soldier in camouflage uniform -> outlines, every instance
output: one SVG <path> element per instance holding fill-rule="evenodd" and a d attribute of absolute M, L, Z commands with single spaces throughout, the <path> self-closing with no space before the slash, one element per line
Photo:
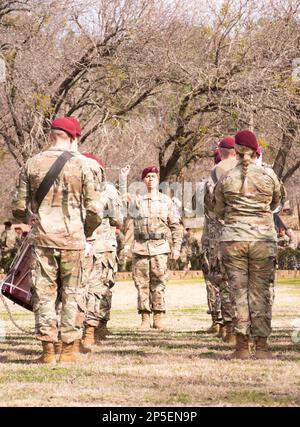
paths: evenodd
<path fill-rule="evenodd" d="M 134 240 L 132 249 L 133 257 L 133 277 L 138 293 L 138 311 L 142 317 L 141 329 L 149 329 L 151 325 L 150 322 L 150 315 L 153 311 L 153 328 L 162 329 L 161 318 L 161 314 L 165 312 L 165 289 L 168 278 L 168 256 L 171 251 L 168 239 L 168 231 L 171 230 L 173 243 L 171 258 L 178 259 L 183 235 L 179 217 L 175 207 L 171 199 L 158 191 L 159 177 L 158 167 L 151 166 L 144 169 L 142 173 L 142 179 L 145 185 L 147 191 L 143 194 L 139 195 L 132 199 L 129 208 L 129 215 L 133 218 L 134 226 Z M 130 167 L 122 168 L 122 174 L 126 176 L 128 175 Z"/>
<path fill-rule="evenodd" d="M 17 235 L 16 236 L 15 230 L 11 229 L 12 223 L 9 221 L 5 221 L 7 222 L 4 222 L 5 229 L 2 233 L 0 238 L 1 252 L 1 269 L 2 267 L 4 273 L 7 273 L 13 260 L 16 253 L 15 247 Z"/>
<path fill-rule="evenodd" d="M 226 137 L 220 141 L 218 150 L 214 154 L 219 156 L 215 166 L 212 170 L 210 176 L 205 180 L 204 193 L 204 213 L 205 217 L 202 238 L 202 248 L 203 272 L 206 284 L 209 313 L 212 317 L 212 326 L 206 331 L 209 333 L 218 333 L 217 337 L 222 337 L 226 343 L 234 343 L 234 339 L 232 335 L 232 320 L 233 314 L 232 303 L 225 273 L 221 261 L 219 242 L 221 230 L 221 224 L 218 220 L 213 210 L 214 207 L 213 202 L 214 197 L 213 195 L 214 187 L 221 176 L 228 170 L 235 166 L 236 160 L 234 145 L 234 138 Z"/>
<path fill-rule="evenodd" d="M 120 200 L 117 191 L 113 185 L 106 182 L 104 183 L 106 204 L 104 217 L 101 224 L 87 240 L 90 248 L 86 255 L 86 263 L 83 282 L 86 288 L 86 311 L 84 325 L 84 338 L 82 344 L 82 349 L 85 353 L 90 352 L 95 341 L 95 331 L 98 339 L 104 339 L 108 333 L 106 326 L 110 316 L 112 294 L 111 290 L 115 283 L 115 274 L 117 271 L 117 252 L 116 227 L 122 226 L 121 207 Z M 104 177 L 104 166 L 101 160 L 90 154 L 85 154 L 88 158 L 89 164 L 95 176 L 100 164 Z"/>
<path fill-rule="evenodd" d="M 222 225 L 215 217 L 213 210 L 213 199 L 212 204 L 207 206 L 210 211 L 210 218 L 212 218 L 212 235 L 210 241 L 210 260 L 209 277 L 211 281 L 218 290 L 219 291 L 221 308 L 222 321 L 218 337 L 222 338 L 224 342 L 231 344 L 235 344 L 235 337 L 233 333 L 233 327 L 234 309 L 228 282 L 224 268 L 222 264 L 220 246 L 220 240 Z M 215 185 L 223 175 L 236 166 L 237 162 L 235 148 L 234 150 L 235 140 L 231 137 L 224 137 L 219 144 L 219 153 L 221 161 L 217 163 L 210 174 Z"/>
<path fill-rule="evenodd" d="M 16 218 L 25 222 L 29 221 L 34 223 L 32 230 L 33 256 L 32 273 L 34 308 L 37 338 L 42 341 L 43 349 L 43 354 L 38 362 L 45 363 L 56 363 L 54 344 L 60 336 L 63 343 L 59 362 L 76 362 L 73 347 L 74 341 L 81 338 L 84 306 L 84 297 L 81 287 L 83 260 L 83 251 L 85 244 L 85 235 L 91 235 L 95 228 L 101 223 L 103 207 L 98 195 L 99 190 L 95 184 L 92 172 L 88 166 L 87 159 L 77 152 L 77 132 L 74 123 L 67 118 L 59 118 L 52 122 L 49 136 L 50 148 L 28 160 L 21 172 L 16 194 L 13 201 L 13 213 Z M 45 176 L 57 158 L 65 151 L 71 152 L 72 156 L 67 162 L 39 206 L 35 200 L 36 193 Z M 58 330 L 55 305 L 59 280 L 62 291 L 62 309 L 59 329 Z"/>
<path fill-rule="evenodd" d="M 281 188 L 279 180 L 271 169 L 257 165 L 255 163 L 258 146 L 255 134 L 246 130 L 237 133 L 235 137 L 236 149 L 239 161 L 236 167 L 223 176 L 216 185 L 215 192 L 215 212 L 218 218 L 224 221 L 221 238 L 221 245 L 222 261 L 225 267 L 236 310 L 235 320 L 236 348 L 231 357 L 245 359 L 250 358 L 248 343 L 251 335 L 256 343 L 256 359 L 270 358 L 270 354 L 267 343 L 267 338 L 271 332 L 272 302 L 273 302 L 272 285 L 274 281 L 276 252 L 277 254 L 276 237 L 272 211 L 279 206 L 281 199 Z"/>
<path fill-rule="evenodd" d="M 212 282 L 210 277 L 211 265 L 215 251 L 214 246 L 216 239 L 216 228 L 217 226 L 215 216 L 209 207 L 211 202 L 208 201 L 212 198 L 213 184 L 211 177 L 210 177 L 205 180 L 204 193 L 204 225 L 201 240 L 201 266 L 206 286 L 207 295 L 208 313 L 212 318 L 212 323 L 210 327 L 206 332 L 209 333 L 218 333 L 222 322 L 220 293 L 218 287 Z"/>
<path fill-rule="evenodd" d="M 195 267 L 195 263 L 199 256 L 200 251 L 199 250 L 199 244 L 197 240 L 193 235 L 190 228 L 186 228 L 185 231 L 181 248 L 180 259 L 180 269 L 182 269 L 186 272 L 187 272 Z"/>

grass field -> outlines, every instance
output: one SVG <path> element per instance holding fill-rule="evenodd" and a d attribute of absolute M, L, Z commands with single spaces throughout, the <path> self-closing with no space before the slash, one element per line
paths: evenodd
<path fill-rule="evenodd" d="M 140 321 L 136 311 L 136 291 L 132 282 L 120 282 L 114 287 L 113 306 L 110 324 L 111 335 L 89 355 L 82 355 L 75 366 L 43 366 L 32 363 L 40 354 L 40 344 L 31 336 L 23 334 L 12 325 L 0 301 L 0 406 L 204 406 L 300 406 L 300 332 L 300 287 L 300 280 L 282 279 L 277 286 L 273 315 L 273 333 L 269 341 L 277 359 L 270 361 L 230 361 L 225 358 L 232 350 L 230 346 L 204 332 L 211 322 L 207 314 L 205 285 L 196 279 L 172 281 L 168 284 L 167 293 L 168 310 L 164 320 L 167 329 L 163 332 L 140 332 L 138 328 Z M 33 314 L 10 303 L 15 319 L 22 327 L 33 329 Z M 292 341 L 292 333 L 296 342 L 299 337 L 299 344 Z"/>

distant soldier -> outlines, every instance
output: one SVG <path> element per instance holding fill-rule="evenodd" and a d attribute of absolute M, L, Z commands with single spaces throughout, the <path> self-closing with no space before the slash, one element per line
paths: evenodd
<path fill-rule="evenodd" d="M 279 206 L 281 199 L 281 185 L 275 174 L 271 169 L 255 164 L 258 145 L 255 133 L 245 130 L 237 133 L 235 137 L 235 146 L 238 156 L 238 164 L 220 179 L 215 188 L 215 214 L 224 221 L 221 237 L 221 245 L 222 261 L 224 265 L 232 294 L 234 298 L 234 306 L 236 310 L 235 324 L 236 340 L 236 348 L 231 358 L 250 359 L 249 348 L 249 340 L 250 336 L 254 338 L 256 345 L 256 358 L 263 359 L 271 357 L 267 343 L 267 339 L 271 332 L 272 305 L 273 299 L 272 294 L 275 272 L 275 261 L 277 252 L 276 237 L 272 211 Z"/>
<path fill-rule="evenodd" d="M 116 188 L 111 184 L 104 182 L 105 195 L 102 200 L 105 201 L 105 214 L 101 224 L 87 240 L 90 247 L 86 254 L 86 261 L 83 281 L 86 287 L 87 294 L 86 311 L 84 325 L 84 333 L 82 345 L 83 352 L 90 352 L 95 342 L 95 335 L 99 339 L 104 339 L 108 333 L 107 326 L 110 316 L 112 297 L 112 288 L 115 284 L 115 274 L 117 271 L 117 250 L 116 227 L 121 227 L 122 223 L 121 210 L 121 204 Z M 94 177 L 98 175 L 99 182 L 103 181 L 99 169 L 99 164 L 102 171 L 102 176 L 104 176 L 104 166 L 101 160 L 90 154 L 84 154 L 88 159 L 89 165 L 93 172 Z"/>
<path fill-rule="evenodd" d="M 22 244 L 24 239 L 23 235 L 23 231 L 22 227 L 18 226 L 16 228 L 15 226 L 16 239 L 15 248 L 15 252 L 17 252 L 19 248 L 20 248 Z"/>
<path fill-rule="evenodd" d="M 17 236 L 14 229 L 10 228 L 12 227 L 12 223 L 9 221 L 5 221 L 4 224 L 5 228 L 1 235 L 0 239 L 1 249 L 1 268 L 3 269 L 4 273 L 7 273 L 13 260 L 16 253 L 16 248 L 15 248 Z"/>
<path fill-rule="evenodd" d="M 73 121 L 65 117 L 53 120 L 49 136 L 50 148 L 29 159 L 21 171 L 19 182 L 13 204 L 13 213 L 15 217 L 25 223 L 29 221 L 34 223 L 32 230 L 33 254 L 32 274 L 33 288 L 33 300 L 37 339 L 42 340 L 43 354 L 39 361 L 41 363 L 56 363 L 54 344 L 60 337 L 63 342 L 59 362 L 77 362 L 74 353 L 74 341 L 81 338 L 84 304 L 81 286 L 81 279 L 85 241 L 85 234 L 89 237 L 101 222 L 103 206 L 98 196 L 92 173 L 85 158 L 77 150 L 77 140 L 78 130 Z M 62 302 L 61 317 L 58 328 L 55 305 L 58 290 L 58 280 L 62 291 Z"/>
<path fill-rule="evenodd" d="M 197 247 L 198 243 L 194 236 L 193 236 L 192 232 L 190 228 L 186 228 L 184 233 L 183 240 L 181 248 L 180 259 L 181 269 L 187 272 L 192 268 L 192 263 L 197 251 Z"/>
<path fill-rule="evenodd" d="M 279 228 L 277 232 L 277 240 L 278 248 L 280 249 L 284 249 L 289 247 L 290 239 L 288 235 L 286 234 L 286 230 L 283 226 L 282 228 Z"/>
<path fill-rule="evenodd" d="M 129 213 L 134 223 L 134 240 L 132 249 L 133 257 L 133 277 L 138 293 L 138 310 L 142 318 L 141 329 L 146 330 L 150 328 L 150 315 L 153 311 L 153 328 L 162 329 L 161 316 L 166 311 L 165 300 L 165 289 L 168 278 L 168 257 L 171 251 L 168 239 L 168 231 L 171 230 L 173 243 L 171 258 L 176 260 L 179 256 L 182 239 L 182 229 L 176 209 L 171 199 L 158 191 L 159 179 L 159 169 L 153 165 L 143 170 L 141 177 L 145 185 L 145 193 L 138 195 L 130 200 Z M 121 173 L 126 177 L 130 170 L 130 166 L 121 169 Z"/>
<path fill-rule="evenodd" d="M 294 250 L 297 249 L 298 244 L 298 240 L 296 235 L 294 231 L 285 224 L 277 212 L 274 215 L 275 230 L 276 229 L 278 240 L 278 246 L 281 247 L 287 247 Z"/>
<path fill-rule="evenodd" d="M 212 184 L 206 180 L 205 184 L 204 207 L 204 225 L 201 240 L 201 250 L 200 254 L 201 266 L 206 286 L 207 298 L 208 311 L 207 313 L 211 315 L 212 321 L 211 326 L 207 329 L 206 333 L 219 333 L 222 324 L 221 305 L 220 293 L 218 287 L 210 280 L 210 267 L 212 244 L 215 237 L 215 229 L 213 219 L 211 216 L 211 212 L 208 208 L 206 201 L 208 196 L 213 197 L 208 187 Z"/>

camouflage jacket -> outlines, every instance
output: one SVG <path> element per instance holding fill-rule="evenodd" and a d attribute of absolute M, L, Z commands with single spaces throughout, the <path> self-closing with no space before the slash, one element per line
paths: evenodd
<path fill-rule="evenodd" d="M 216 165 L 213 169 L 211 173 L 211 175 L 215 175 L 216 178 L 215 183 L 228 171 L 234 168 L 237 164 L 237 159 L 234 157 L 230 157 L 228 158 L 223 160 Z"/>
<path fill-rule="evenodd" d="M 281 198 L 281 185 L 276 175 L 272 169 L 259 166 L 253 163 L 250 163 L 247 176 L 248 184 L 248 193 L 244 195 L 241 191 L 244 180 L 242 170 L 242 162 L 239 162 L 236 167 L 227 173 L 220 179 L 215 188 L 215 214 L 225 222 L 222 231 L 221 241 L 248 241 L 265 240 L 276 241 L 276 235 L 272 212 L 280 204 Z"/>
<path fill-rule="evenodd" d="M 207 250 L 213 247 L 218 239 L 220 235 L 221 225 L 215 214 L 214 210 L 214 189 L 215 185 L 211 175 L 205 179 L 204 188 L 204 223 L 201 241 L 202 250 Z"/>
<path fill-rule="evenodd" d="M 86 158 L 77 152 L 73 152 L 73 157 L 67 162 L 42 202 L 39 209 L 35 200 L 35 195 L 44 177 L 54 162 L 64 151 L 52 147 L 29 159 L 21 171 L 16 193 L 13 202 L 13 216 L 25 223 L 33 213 L 37 219 L 32 229 L 32 243 L 37 246 L 73 250 L 80 250 L 84 248 L 85 242 L 85 234 L 90 235 L 101 222 L 103 209 L 99 186 L 95 180 Z"/>
<path fill-rule="evenodd" d="M 230 157 L 230 158 L 223 160 L 216 165 L 212 170 L 210 176 L 205 180 L 204 195 L 204 213 L 205 217 L 202 238 L 202 248 L 210 248 L 211 250 L 217 247 L 219 242 L 222 230 L 222 225 L 216 215 L 214 211 L 215 198 L 214 193 L 215 186 L 221 177 L 230 170 L 236 166 L 237 162 L 236 158 Z"/>
<path fill-rule="evenodd" d="M 186 255 L 188 257 L 194 257 L 199 255 L 200 253 L 199 243 L 197 239 L 193 236 L 189 235 L 191 236 L 184 236 L 181 248 L 181 253 L 182 255 Z"/>
<path fill-rule="evenodd" d="M 121 227 L 123 220 L 121 210 L 121 202 L 117 191 L 112 184 L 105 183 L 105 195 L 102 197 L 105 203 L 104 210 L 104 217 L 102 222 L 100 226 L 95 230 L 93 235 L 87 240 L 93 244 L 93 251 L 96 253 L 112 252 L 116 252 L 117 248 L 116 227 Z"/>
<path fill-rule="evenodd" d="M 180 222 L 180 218 L 172 201 L 168 196 L 159 192 L 152 194 L 148 193 L 136 196 L 135 200 L 130 204 L 129 213 L 133 219 L 134 227 L 134 240 L 131 252 L 142 255 L 155 255 L 167 253 L 171 252 L 168 236 L 171 230 L 173 245 L 173 250 L 180 252 L 183 235 L 183 230 Z M 151 238 L 151 233 L 157 237 L 161 236 L 161 238 Z"/>

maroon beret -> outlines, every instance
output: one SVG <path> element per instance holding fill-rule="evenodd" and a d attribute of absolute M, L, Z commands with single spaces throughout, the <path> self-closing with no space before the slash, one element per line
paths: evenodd
<path fill-rule="evenodd" d="M 159 169 L 155 166 L 148 166 L 150 167 L 146 167 L 142 172 L 141 179 L 143 180 L 149 172 L 150 173 L 159 173 Z"/>
<path fill-rule="evenodd" d="M 98 163 L 101 167 L 103 170 L 105 167 L 105 166 L 102 160 L 98 158 L 92 154 L 90 153 L 83 153 L 84 156 L 88 158 L 90 158 L 97 161 Z"/>
<path fill-rule="evenodd" d="M 219 146 L 220 148 L 233 149 L 234 149 L 235 141 L 236 140 L 232 137 L 229 136 L 224 138 L 220 141 Z"/>
<path fill-rule="evenodd" d="M 61 130 L 65 132 L 69 135 L 74 139 L 76 138 L 77 134 L 75 124 L 67 117 L 62 117 L 54 120 L 51 124 L 51 129 L 56 129 Z"/>
<path fill-rule="evenodd" d="M 214 161 L 215 165 L 217 164 L 222 160 L 218 149 L 216 149 L 213 154 L 214 154 Z"/>
<path fill-rule="evenodd" d="M 257 142 L 256 135 L 252 132 L 248 130 L 241 130 L 243 131 L 239 131 L 235 136 L 235 142 L 238 146 L 239 145 L 250 148 L 256 152 L 258 148 L 258 144 Z"/>
<path fill-rule="evenodd" d="M 71 116 L 67 118 L 74 124 L 74 127 L 75 125 L 77 135 L 75 136 L 81 136 L 81 127 L 79 122 L 75 117 Z"/>

